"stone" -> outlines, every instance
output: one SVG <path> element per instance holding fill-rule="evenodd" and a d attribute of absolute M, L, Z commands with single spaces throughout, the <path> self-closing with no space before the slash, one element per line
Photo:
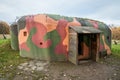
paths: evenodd
<path fill-rule="evenodd" d="M 45 75 L 44 79 L 48 79 L 47 75 L 46 77 Z"/>
<path fill-rule="evenodd" d="M 112 80 L 110 77 L 108 80 Z"/>
<path fill-rule="evenodd" d="M 42 66 L 46 66 L 47 64 L 48 63 L 43 63 Z"/>
<path fill-rule="evenodd" d="M 30 60 L 29 65 L 35 65 L 33 61 L 31 61 Z"/>
<path fill-rule="evenodd" d="M 28 67 L 30 68 L 36 65 L 32 64 L 29 64 Z"/>
<path fill-rule="evenodd" d="M 10 67 L 14 66 L 12 65 L 11 63 Z"/>
<path fill-rule="evenodd" d="M 118 74 L 115 73 L 112 75 L 116 76 Z"/>
<path fill-rule="evenodd" d="M 36 67 L 37 65 L 38 67 L 43 65 L 41 64 L 43 63 L 36 63 Z"/>
<path fill-rule="evenodd" d="M 23 66 L 18 66 L 18 69 L 23 69 Z"/>
<path fill-rule="evenodd" d="M 36 66 L 32 66 L 31 69 L 34 70 L 36 69 Z"/>
<path fill-rule="evenodd" d="M 18 72 L 17 75 L 20 75 L 20 72 Z"/>
<path fill-rule="evenodd" d="M 34 73 L 33 69 L 31 72 L 32 73 Z"/>
<path fill-rule="evenodd" d="M 46 74 L 46 76 L 50 76 L 50 74 Z"/>
<path fill-rule="evenodd" d="M 24 77 L 21 75 L 18 75 L 14 76 L 14 79 L 11 80 L 24 80 Z M 6 80 L 8 80 L 7 78 Z M 1 80 L 1 79 L 0 78 L 0 80 Z"/>
<path fill-rule="evenodd" d="M 93 69 L 94 73 L 96 70 L 97 69 Z"/>
<path fill-rule="evenodd" d="M 27 71 L 30 69 L 27 67 L 25 67 L 24 70 Z"/>
<path fill-rule="evenodd" d="M 81 77 L 78 77 L 78 79 L 81 79 Z"/>
<path fill-rule="evenodd" d="M 28 65 L 28 63 L 22 63 L 22 64 L 20 65 L 24 67 Z"/>
<path fill-rule="evenodd" d="M 25 76 L 25 80 L 26 79 L 29 77 Z"/>
<path fill-rule="evenodd" d="M 41 67 L 37 67 L 36 69 L 37 71 L 41 71 L 45 68 Z"/>
<path fill-rule="evenodd" d="M 66 77 L 66 74 L 63 74 L 64 77 Z"/>
<path fill-rule="evenodd" d="M 6 67 L 7 66 L 2 67 L 5 69 Z"/>
<path fill-rule="evenodd" d="M 36 65 L 32 62 L 30 62 L 28 66 L 28 67 L 32 67 Z"/>
<path fill-rule="evenodd" d="M 49 69 L 44 69 L 45 72 L 49 71 L 47 70 Z"/>

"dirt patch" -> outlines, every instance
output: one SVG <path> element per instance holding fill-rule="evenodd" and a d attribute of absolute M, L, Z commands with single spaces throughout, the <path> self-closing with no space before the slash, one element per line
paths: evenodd
<path fill-rule="evenodd" d="M 21 64 L 17 66 L 16 67 L 12 72 L 7 72 L 3 77 L 2 73 L 0 76 L 0 80 L 120 80 L 120 59 L 114 58 L 113 56 L 109 56 L 111 57 L 108 57 L 104 59 L 97 63 L 92 61 L 87 61 L 79 62 L 81 63 L 77 66 L 69 62 L 52 62 L 42 61 L 32 60 Z"/>
<path fill-rule="evenodd" d="M 72 63 L 66 62 L 60 62 L 52 63 L 49 69 L 50 69 L 49 72 L 53 78 L 53 79 L 58 80 L 58 79 L 61 80 L 107 80 L 111 79 L 111 77 L 114 73 L 114 68 L 105 64 L 101 63 L 98 63 L 90 61 L 89 62 L 81 63 L 77 66 L 73 65 Z"/>

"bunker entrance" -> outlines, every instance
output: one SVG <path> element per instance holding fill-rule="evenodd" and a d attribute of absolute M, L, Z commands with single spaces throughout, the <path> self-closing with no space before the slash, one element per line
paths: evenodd
<path fill-rule="evenodd" d="M 78 64 L 78 62 L 83 60 L 87 60 L 89 59 L 94 61 L 98 61 L 99 57 L 99 51 L 100 39 L 100 35 L 101 31 L 92 27 L 69 27 L 69 56 L 68 54 L 69 61 L 70 61 L 75 64 Z"/>
<path fill-rule="evenodd" d="M 77 39 L 78 45 L 78 50 L 77 48 L 78 52 L 78 60 L 84 60 L 93 59 L 95 55 L 92 55 L 97 53 L 97 35 L 99 34 L 84 34 L 78 33 L 77 37 L 78 41 Z"/>

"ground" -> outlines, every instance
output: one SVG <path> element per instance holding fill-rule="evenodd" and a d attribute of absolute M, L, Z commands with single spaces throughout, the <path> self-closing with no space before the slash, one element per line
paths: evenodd
<path fill-rule="evenodd" d="M 109 56 L 103 58 L 98 61 L 100 62 L 88 61 L 83 61 L 79 62 L 79 65 L 75 65 L 68 61 L 58 62 L 52 62 L 36 60 L 25 58 L 20 57 L 19 55 L 19 51 L 12 50 L 10 46 L 10 40 L 0 40 L 0 80 L 120 80 L 120 45 L 113 45 L 112 50 L 113 54 Z"/>
<path fill-rule="evenodd" d="M 110 56 L 103 59 L 98 62 L 88 61 L 84 61 L 80 62 L 78 66 L 75 65 L 69 62 L 50 62 L 46 61 L 32 60 L 22 63 L 14 68 L 14 66 L 11 65 L 10 67 L 12 70 L 12 68 L 16 69 L 12 71 L 14 72 L 7 72 L 3 77 L 1 73 L 0 78 L 1 76 L 0 80 L 31 80 L 120 80 L 120 59 L 115 58 L 112 56 Z"/>

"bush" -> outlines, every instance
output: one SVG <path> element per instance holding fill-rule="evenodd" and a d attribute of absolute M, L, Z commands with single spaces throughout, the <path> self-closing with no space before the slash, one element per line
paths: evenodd
<path fill-rule="evenodd" d="M 116 27 L 112 28 L 112 39 L 115 40 L 120 40 L 120 27 Z"/>

